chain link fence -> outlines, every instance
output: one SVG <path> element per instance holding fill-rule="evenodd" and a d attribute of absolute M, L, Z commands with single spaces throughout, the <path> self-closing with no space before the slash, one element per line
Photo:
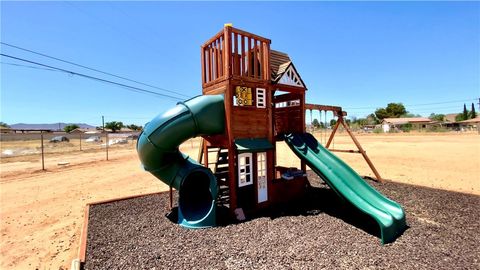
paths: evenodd
<path fill-rule="evenodd" d="M 92 134 L 78 133 L 52 132 L 35 132 L 16 133 L 6 133 L 0 134 L 1 163 L 18 162 L 39 162 L 38 167 L 42 169 L 46 169 L 46 161 L 55 159 L 59 161 L 63 156 L 68 157 L 90 154 L 85 158 L 94 157 L 95 160 L 102 159 L 108 160 L 109 155 L 125 150 L 135 150 L 139 132 L 121 133 L 96 133 Z"/>

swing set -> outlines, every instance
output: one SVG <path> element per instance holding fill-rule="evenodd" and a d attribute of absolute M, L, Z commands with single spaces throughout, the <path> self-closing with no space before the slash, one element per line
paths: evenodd
<path fill-rule="evenodd" d="M 325 148 L 333 152 L 356 153 L 361 154 L 376 177 L 375 181 L 380 182 L 384 181 L 375 167 L 367 155 L 365 151 L 348 126 L 344 118 L 347 114 L 347 112 L 343 111 L 341 107 L 336 106 L 313 104 L 305 104 L 305 110 L 310 110 L 310 122 L 313 129 L 314 129 L 313 124 L 312 111 L 319 111 L 320 121 L 322 120 L 322 111 L 324 112 L 324 116 L 325 124 L 324 123 L 325 130 L 324 134 L 321 134 L 321 142 L 323 137 L 323 143 L 325 143 Z M 356 146 L 358 150 L 335 149 L 334 140 L 335 135 L 340 125 L 342 125 Z M 327 112 L 333 112 L 333 116 L 338 118 L 337 119 L 336 123 L 327 141 L 327 135 L 326 131 L 327 123 Z M 332 145 L 332 148 L 329 146 Z"/>

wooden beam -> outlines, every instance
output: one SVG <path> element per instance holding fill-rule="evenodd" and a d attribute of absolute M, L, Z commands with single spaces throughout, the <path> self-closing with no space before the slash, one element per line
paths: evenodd
<path fill-rule="evenodd" d="M 253 39 L 253 74 L 254 78 L 258 78 L 258 63 L 257 44 L 257 40 L 255 39 Z"/>
<path fill-rule="evenodd" d="M 202 86 L 205 82 L 206 83 L 205 73 L 206 69 L 205 60 L 205 51 L 204 47 L 201 47 L 201 70 L 202 82 Z"/>
<path fill-rule="evenodd" d="M 263 45 L 264 43 L 260 41 L 260 47 L 259 45 L 260 53 L 259 59 L 260 61 L 260 71 L 259 78 L 261 79 L 265 79 L 265 62 L 264 47 Z M 267 104 L 269 104 L 268 102 Z"/>
<path fill-rule="evenodd" d="M 247 46 L 248 44 L 247 53 L 247 62 L 246 60 L 247 64 L 246 63 L 247 70 L 247 76 L 250 77 L 252 72 L 250 66 L 251 57 L 250 53 L 251 45 L 251 38 L 249 37 L 247 37 L 248 41 Z"/>
<path fill-rule="evenodd" d="M 383 182 L 383 180 L 382 178 L 371 161 L 362 147 L 356 138 L 350 130 L 344 121 L 342 116 L 339 117 L 339 122 L 341 122 L 345 129 L 352 139 L 362 155 L 371 169 L 375 175 L 377 179 L 378 182 Z"/>
<path fill-rule="evenodd" d="M 204 43 L 203 47 L 206 47 L 210 45 L 221 36 L 224 34 L 224 29 L 223 29 L 220 31 L 215 35 Z"/>
<path fill-rule="evenodd" d="M 327 148 L 328 149 L 331 143 L 338 128 L 340 124 L 340 120 L 341 122 L 340 118 L 336 123 L 332 132 L 333 133 L 331 133 L 326 145 L 325 144 L 325 148 Z"/>
<path fill-rule="evenodd" d="M 352 153 L 361 153 L 360 151 L 356 150 L 350 150 L 334 149 L 328 149 L 329 151 L 333 152 L 337 152 Z"/>
<path fill-rule="evenodd" d="M 237 33 L 233 33 L 234 43 L 234 49 L 233 58 L 234 62 L 233 65 L 234 67 L 232 75 L 235 75 L 240 74 L 239 66 L 238 51 L 238 35 Z"/>
<path fill-rule="evenodd" d="M 266 48 L 265 49 L 265 74 L 264 79 L 268 81 L 272 80 L 271 79 L 270 64 L 270 56 L 269 58 L 270 52 L 270 41 L 264 43 Z"/>
<path fill-rule="evenodd" d="M 228 78 L 232 74 L 231 69 L 232 71 L 231 55 L 232 57 L 231 46 L 231 27 L 226 26 L 224 31 L 223 44 L 223 50 L 224 58 L 223 63 L 224 67 L 223 71 L 223 75 Z"/>
<path fill-rule="evenodd" d="M 219 74 L 220 64 L 219 57 L 218 40 L 218 38 L 215 42 L 215 79 L 219 78 L 220 77 Z"/>
<path fill-rule="evenodd" d="M 245 71 L 246 71 L 245 65 L 246 67 L 245 58 L 245 40 L 244 36 L 240 36 L 241 40 L 241 71 L 240 75 L 242 76 L 246 75 Z"/>
<path fill-rule="evenodd" d="M 260 40 L 269 44 L 271 43 L 271 40 L 254 34 L 248 32 L 232 27 L 231 26 L 232 31 L 244 36 L 251 38 L 256 38 L 254 39 Z"/>
<path fill-rule="evenodd" d="M 219 77 L 223 77 L 225 73 L 224 56 L 224 40 L 221 36 L 218 41 L 219 59 Z"/>
<path fill-rule="evenodd" d="M 295 93 L 286 93 L 288 94 L 277 95 L 279 96 L 274 96 L 273 101 L 275 103 L 283 102 L 288 101 L 299 99 L 303 98 L 302 97 L 301 94 Z"/>
<path fill-rule="evenodd" d="M 311 110 L 328 111 L 341 112 L 342 110 L 342 108 L 338 106 L 323 105 L 315 104 L 305 104 L 305 109 L 307 110 Z"/>
<path fill-rule="evenodd" d="M 286 91 L 292 93 L 301 93 L 306 91 L 306 89 L 301 87 L 294 86 L 282 84 L 275 84 L 274 87 L 279 90 L 282 91 Z"/>

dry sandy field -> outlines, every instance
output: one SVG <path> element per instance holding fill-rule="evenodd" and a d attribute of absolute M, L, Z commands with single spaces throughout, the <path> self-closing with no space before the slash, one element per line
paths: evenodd
<path fill-rule="evenodd" d="M 92 202 L 167 190 L 166 186 L 148 173 L 142 170 L 133 145 L 111 149 L 108 162 L 104 152 L 92 150 L 63 153 L 49 153 L 45 159 L 47 171 L 41 171 L 40 156 L 36 155 L 17 157 L 2 157 L 0 164 L 0 231 L 1 235 L 0 258 L 0 269 L 66 269 L 70 266 L 71 260 L 77 257 L 85 205 Z M 384 179 L 391 181 L 480 195 L 480 135 L 472 133 L 468 134 L 445 133 L 439 134 L 425 133 L 413 134 L 357 134 L 358 139 Z M 360 175 L 374 176 L 360 154 L 336 153 L 356 170 Z M 300 163 L 284 143 L 278 143 L 278 165 L 296 166 Z M 356 149 L 347 134 L 339 134 L 335 140 L 335 149 Z M 197 156 L 198 140 L 191 140 L 182 145 L 181 150 L 194 157 Z M 317 134 L 317 140 L 324 142 L 325 134 Z M 66 161 L 68 165 L 57 165 Z"/>

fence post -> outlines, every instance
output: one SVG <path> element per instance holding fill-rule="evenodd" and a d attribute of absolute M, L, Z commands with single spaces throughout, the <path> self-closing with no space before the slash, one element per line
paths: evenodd
<path fill-rule="evenodd" d="M 42 170 L 45 170 L 44 161 L 44 140 L 43 131 L 41 131 L 41 150 L 42 166 Z"/>
<path fill-rule="evenodd" d="M 108 136 L 108 132 L 106 132 L 106 158 L 107 162 L 109 160 L 108 153 L 109 140 Z"/>
<path fill-rule="evenodd" d="M 79 144 L 80 142 L 80 151 L 82 151 L 82 144 L 81 146 L 82 138 L 82 133 L 78 134 L 80 135 Z"/>

